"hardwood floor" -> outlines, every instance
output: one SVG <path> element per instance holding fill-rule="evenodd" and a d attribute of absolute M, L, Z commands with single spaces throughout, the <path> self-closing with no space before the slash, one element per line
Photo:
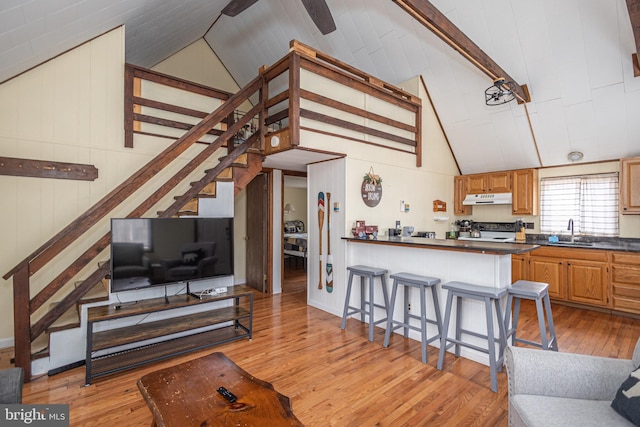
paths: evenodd
<path fill-rule="evenodd" d="M 72 426 L 149 426 L 153 418 L 137 388 L 136 381 L 144 374 L 217 351 L 223 352 L 249 373 L 272 384 L 276 390 L 290 398 L 294 412 L 300 421 L 307 426 L 507 426 L 507 381 L 505 372 L 499 373 L 499 392 L 491 393 L 488 367 L 448 354 L 443 372 L 435 368 L 438 356 L 436 347 L 429 347 L 428 364 L 421 364 L 420 343 L 394 335 L 389 348 L 382 348 L 383 329 L 377 328 L 374 343 L 367 341 L 366 329 L 358 320 L 350 319 L 344 332 L 340 328 L 340 318 L 306 305 L 306 290 L 298 286 L 285 286 L 285 293 L 271 297 L 256 295 L 253 341 L 238 341 L 146 366 L 97 381 L 89 387 L 84 386 L 84 366 L 49 377 L 38 378 L 24 386 L 23 403 L 69 403 Z M 633 319 L 553 304 L 553 311 L 561 351 L 613 357 L 630 358 L 635 342 L 640 333 L 640 321 Z M 519 335 L 534 340 L 537 334 L 537 322 L 533 305 L 523 303 Z"/>

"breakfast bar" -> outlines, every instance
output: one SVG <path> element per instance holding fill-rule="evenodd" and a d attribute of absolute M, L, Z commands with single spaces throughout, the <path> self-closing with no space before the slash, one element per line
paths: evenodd
<path fill-rule="evenodd" d="M 511 284 L 511 255 L 533 251 L 540 246 L 529 244 L 481 242 L 441 239 L 433 239 L 413 237 L 379 237 L 375 239 L 365 239 L 353 237 L 343 237 L 347 242 L 347 265 L 366 265 L 387 269 L 389 274 L 404 272 L 439 278 L 442 283 L 438 285 L 439 299 L 443 312 L 446 295 L 441 288 L 441 284 L 453 281 L 464 282 L 496 289 L 505 288 Z M 480 301 L 469 301 L 464 304 L 465 315 L 463 321 L 463 328 L 486 334 L 485 307 Z M 463 347 L 461 355 L 472 360 L 488 365 L 488 355 Z M 417 293 L 410 295 L 410 307 L 421 307 Z M 393 312 L 402 313 L 403 300 L 398 300 Z M 433 325 L 428 325 L 428 336 L 436 334 L 438 329 Z M 420 335 L 411 331 L 409 337 L 420 341 Z M 375 295 L 375 303 L 382 303 L 382 295 Z M 433 313 L 432 301 L 428 301 L 428 312 Z M 359 298 L 358 289 L 354 288 L 354 299 Z M 381 310 L 376 316 L 385 317 L 380 308 L 375 310 Z M 439 347 L 439 341 L 432 344 Z M 483 342 L 478 340 L 479 346 Z"/>

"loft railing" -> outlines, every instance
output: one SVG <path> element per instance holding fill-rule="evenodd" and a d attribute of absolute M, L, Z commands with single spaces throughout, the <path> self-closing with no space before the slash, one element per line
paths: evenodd
<path fill-rule="evenodd" d="M 278 149 L 286 149 L 301 145 L 301 130 L 338 136 L 350 142 L 370 144 L 415 155 L 417 167 L 421 160 L 420 99 L 293 40 L 290 53 L 272 66 L 261 68 L 257 77 L 234 95 L 127 64 L 125 71 L 125 146 L 133 147 L 134 135 L 138 134 L 175 140 L 149 162 L 3 276 L 6 281 L 13 276 L 14 313 L 15 365 L 24 368 L 27 380 L 31 375 L 31 343 L 43 333 L 87 292 L 108 274 L 109 262 L 104 262 L 69 292 L 71 281 L 106 250 L 110 241 L 108 225 L 102 223 L 102 232 L 94 229 L 117 207 L 134 204 L 131 200 L 160 172 L 196 143 L 207 144 L 194 158 L 162 183 L 125 216 L 141 218 L 219 149 L 226 146 L 228 154 L 199 181 L 194 184 L 159 216 L 172 216 L 248 148 L 255 147 L 265 154 L 265 138 L 284 130 L 288 133 L 289 145 Z M 80 242 L 91 243 L 89 247 L 32 297 L 31 277 L 59 258 L 64 251 Z M 210 103 L 211 113 L 181 104 L 179 98 L 167 100 L 167 89 L 200 94 Z M 59 303 L 39 316 L 47 303 L 66 290 Z M 359 106 L 343 97 L 345 90 L 361 101 Z M 248 139 L 242 128 L 253 125 L 257 130 Z M 94 241 L 88 239 L 97 234 L 101 236 Z M 381 106 L 384 114 L 374 111 Z M 237 113 L 248 109 L 244 116 Z"/>
<path fill-rule="evenodd" d="M 372 145 L 414 155 L 416 160 L 416 166 L 420 167 L 422 156 L 421 127 L 421 101 L 418 97 L 387 83 L 295 40 L 291 42 L 290 53 L 264 72 L 267 93 L 266 98 L 265 126 L 270 126 L 276 123 L 286 123 L 291 146 L 304 145 L 300 130 L 334 136 L 349 142 Z"/>
<path fill-rule="evenodd" d="M 264 90 L 265 107 L 263 112 L 264 120 L 254 116 L 250 127 L 256 127 L 261 121 L 266 127 L 265 137 L 281 132 L 284 127 L 287 131 L 289 144 L 279 148 L 288 149 L 305 143 L 300 137 L 301 130 L 335 136 L 350 142 L 368 144 L 415 155 L 417 166 L 421 166 L 422 151 L 421 134 L 421 100 L 415 96 L 295 40 L 290 45 L 290 52 L 273 65 L 259 70 L 265 81 Z M 205 116 L 205 112 L 157 98 L 169 94 L 167 87 L 177 92 L 183 90 L 198 91 L 221 103 L 230 95 L 226 92 L 211 90 L 183 81 L 172 82 L 170 76 L 133 66 L 127 66 L 127 83 L 130 93 L 127 97 L 125 113 L 126 145 L 131 146 L 134 134 L 139 134 L 172 138 L 175 134 L 189 128 L 195 120 Z M 236 111 L 221 124 L 222 129 L 236 120 Z M 202 142 L 208 143 L 221 129 L 212 129 Z M 272 149 L 262 146 L 268 150 L 265 154 L 270 154 Z M 179 95 L 173 94 L 174 99 L 179 99 Z"/>

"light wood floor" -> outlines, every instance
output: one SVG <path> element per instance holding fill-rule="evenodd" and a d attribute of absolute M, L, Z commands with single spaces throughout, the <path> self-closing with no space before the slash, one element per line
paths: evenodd
<path fill-rule="evenodd" d="M 276 390 L 290 398 L 294 412 L 301 422 L 308 426 L 507 426 L 507 384 L 505 372 L 499 373 L 499 393 L 492 393 L 489 388 L 488 367 L 448 354 L 443 372 L 436 369 L 437 349 L 429 346 L 428 364 L 420 363 L 420 343 L 395 335 L 389 348 L 382 348 L 383 330 L 377 329 L 374 343 L 367 342 L 366 330 L 358 320 L 350 319 L 344 332 L 340 330 L 340 318 L 308 306 L 303 287 L 290 285 L 282 295 L 270 297 L 257 296 L 255 304 L 254 336 L 252 341 L 240 341 L 214 347 L 208 350 L 150 365 L 97 381 L 89 387 L 84 386 L 84 366 L 49 377 L 41 377 L 25 385 L 23 403 L 69 403 L 72 426 L 149 426 L 152 420 L 150 412 L 138 391 L 136 381 L 144 374 L 217 351 L 223 352 L 249 373 L 272 384 Z M 561 351 L 616 357 L 630 358 L 633 346 L 640 333 L 640 321 L 629 318 L 576 309 L 554 304 L 553 309 Z M 523 337 L 533 339 L 537 335 L 535 313 L 530 304 L 523 307 L 520 328 Z"/>

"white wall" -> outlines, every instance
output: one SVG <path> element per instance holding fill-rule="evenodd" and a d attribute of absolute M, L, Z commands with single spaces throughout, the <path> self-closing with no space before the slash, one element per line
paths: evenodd
<path fill-rule="evenodd" d="M 308 207 L 309 225 L 308 300 L 309 304 L 340 316 L 344 301 L 344 290 L 346 283 L 346 263 L 345 242 L 339 238 L 349 235 L 356 220 L 365 220 L 367 224 L 379 226 L 381 232 L 386 233 L 386 229 L 395 226 L 395 221 L 400 220 L 403 225 L 413 225 L 417 231 L 436 231 L 438 237 L 443 238 L 449 222 L 435 221 L 434 218 L 444 215 L 453 219 L 453 177 L 459 173 L 454 161 L 420 78 L 405 83 L 405 90 L 413 92 L 422 98 L 423 148 L 422 167 L 416 167 L 415 156 L 312 132 L 305 130 L 301 131 L 301 145 L 348 154 L 344 159 L 308 165 Z M 334 292 L 330 294 L 326 291 L 325 272 L 322 268 L 323 290 L 318 289 L 321 254 L 323 268 L 326 261 L 326 239 L 323 254 L 319 253 L 319 235 L 317 223 L 317 199 L 319 191 L 332 192 L 332 202 L 340 202 L 341 209 L 339 213 L 332 212 L 332 242 Z M 383 179 L 381 203 L 374 207 L 367 207 L 362 200 L 360 191 L 363 177 L 371 169 Z M 434 213 L 432 203 L 436 198 L 447 202 L 447 212 Z M 400 212 L 400 200 L 410 204 L 410 212 Z"/>
<path fill-rule="evenodd" d="M 0 192 L 3 196 L 3 206 L 12 208 L 0 210 L 0 231 L 4 241 L 0 249 L 0 270 L 5 273 L 94 204 L 170 144 L 171 140 L 136 135 L 133 149 L 124 147 L 123 118 L 124 92 L 124 28 L 120 27 L 0 85 L 0 156 L 90 164 L 98 168 L 99 176 L 95 181 L 82 181 L 0 176 Z M 215 86 L 213 82 L 222 80 L 225 89 L 235 92 L 237 87 L 216 58 L 206 44 L 195 43 L 158 66 L 161 71 L 170 72 L 173 66 L 185 72 L 182 76 Z M 33 293 L 47 284 L 93 242 L 87 239 L 78 241 L 65 250 L 59 259 L 50 263 L 45 270 L 31 277 Z M 7 314 L 0 324 L 0 348 L 13 344 L 13 312 L 12 279 L 0 281 L 0 310 Z M 144 187 L 142 194 L 114 210 L 89 233 L 94 240 L 108 230 L 109 217 L 122 217 L 157 188 L 152 184 Z M 163 182 L 201 150 L 203 146 L 194 146 L 186 151 L 173 166 L 156 175 L 157 182 Z M 174 195 L 182 193 L 194 179 L 202 177 L 202 171 L 196 171 L 146 214 L 156 216 L 156 211 L 172 202 Z M 243 239 L 236 236 L 236 260 L 244 260 Z M 247 210 L 242 207 L 243 197 L 238 197 L 231 209 L 240 214 Z M 96 267 L 92 262 L 77 278 L 83 278 Z M 243 233 L 244 224 L 236 222 L 236 232 Z M 107 249 L 99 259 L 109 259 Z"/>
<path fill-rule="evenodd" d="M 118 28 L 110 32 L 0 85 L 0 156 L 90 164 L 98 168 L 99 177 L 94 181 L 82 181 L 5 176 L 0 176 L 0 191 L 3 207 L 0 211 L 0 234 L 3 242 L 0 248 L 0 269 L 2 276 L 128 176 L 147 156 L 140 150 L 125 150 L 123 139 L 123 113 L 124 28 Z M 13 311 L 12 280 L 0 279 L 0 310 L 5 314 L 0 325 L 0 346 L 11 345 L 13 338 Z M 52 263 L 53 272 L 33 275 L 36 290 L 55 277 L 56 263 Z M 79 255 L 84 248 L 80 245 L 75 245 L 68 250 L 70 257 Z"/>

